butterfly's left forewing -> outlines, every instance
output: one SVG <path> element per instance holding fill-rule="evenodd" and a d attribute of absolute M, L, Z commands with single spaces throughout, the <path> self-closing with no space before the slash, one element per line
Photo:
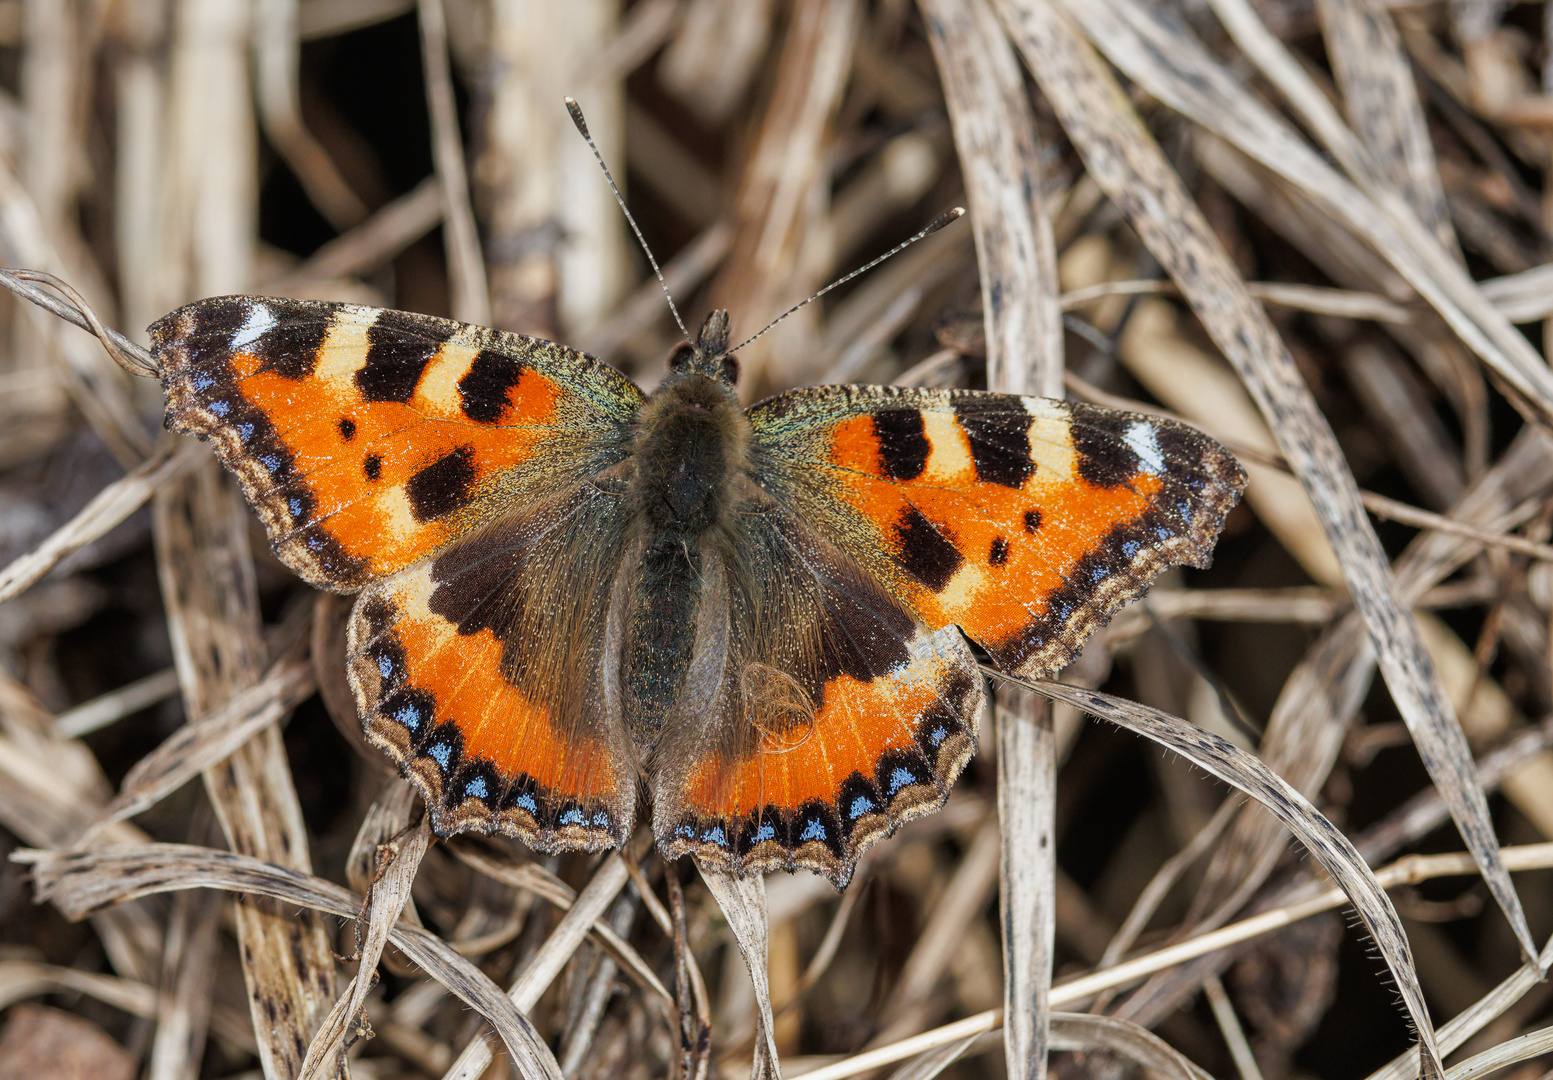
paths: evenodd
<path fill-rule="evenodd" d="M 1206 565 L 1225 515 L 1244 486 L 1244 473 L 1230 454 L 1202 433 L 1170 420 L 1073 403 L 972 391 L 866 387 L 815 387 L 791 392 L 753 406 L 755 479 L 774 496 L 801 510 L 805 520 L 867 567 L 932 628 L 958 625 L 1007 671 L 1030 677 L 1050 675 L 1074 657 L 1088 635 L 1169 565 Z"/>

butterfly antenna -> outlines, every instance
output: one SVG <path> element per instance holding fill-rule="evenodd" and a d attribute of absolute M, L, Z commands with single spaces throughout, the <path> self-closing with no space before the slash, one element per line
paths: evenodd
<path fill-rule="evenodd" d="M 644 252 L 663 291 L 673 318 L 688 341 L 693 340 L 675 305 L 661 270 L 616 184 L 609 169 L 589 132 L 585 119 L 578 103 L 570 97 L 565 97 L 565 105 L 577 129 L 591 150 L 618 204 Z"/>
<path fill-rule="evenodd" d="M 964 207 L 956 207 L 940 215 L 920 231 L 874 259 L 833 282 L 781 314 L 760 331 L 729 351 L 736 352 L 768 332 L 779 323 L 803 307 L 843 284 L 857 277 L 897 254 L 912 244 L 938 231 L 964 215 Z"/>

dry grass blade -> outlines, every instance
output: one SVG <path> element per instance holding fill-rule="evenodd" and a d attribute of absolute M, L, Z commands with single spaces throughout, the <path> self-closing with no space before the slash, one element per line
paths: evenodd
<path fill-rule="evenodd" d="M 754 874 L 741 878 L 696 862 L 703 880 L 720 907 L 737 944 L 754 985 L 757 1010 L 757 1035 L 751 1075 L 756 1080 L 777 1079 L 781 1073 L 775 1038 L 775 1026 L 768 973 L 769 926 L 767 920 L 765 883 L 762 875 Z"/>
<path fill-rule="evenodd" d="M 1536 971 L 1529 965 L 1519 969 L 1470 1006 L 1440 1028 L 1438 1034 L 1441 1046 L 1447 1053 L 1459 1047 L 1469 1038 L 1520 1001 L 1541 980 Z M 1415 1050 L 1407 1053 L 1371 1075 L 1367 1080 L 1407 1080 L 1419 1072 Z M 1544 971 L 1553 961 L 1553 941 L 1543 948 L 1540 960 Z"/>
<path fill-rule="evenodd" d="M 262 286 L 260 291 L 270 294 L 289 295 L 309 285 L 375 269 L 438 225 L 444 218 L 442 186 L 436 177 L 430 177 L 403 196 L 379 210 L 371 218 L 324 245 L 309 259 L 280 277 Z"/>
<path fill-rule="evenodd" d="M 1352 0 L 1320 0 L 1317 7 L 1336 76 L 1352 126 L 1387 181 L 1404 197 L 1419 220 L 1444 249 L 1459 256 L 1425 119 L 1411 67 L 1389 15 Z"/>
<path fill-rule="evenodd" d="M 629 878 L 624 862 L 617 852 L 606 857 L 587 886 L 539 951 L 529 962 L 511 988 L 508 995 L 516 1008 L 525 1014 L 533 1009 L 540 996 L 555 978 Z M 483 1040 L 476 1040 L 468 1045 L 444 1075 L 444 1080 L 474 1080 L 482 1075 L 493 1059 L 492 1048 Z"/>
<path fill-rule="evenodd" d="M 1222 970 L 1233 955 L 1232 946 L 1346 902 L 1347 896 L 1335 888 L 1322 893 L 1323 884 L 1307 880 L 1283 886 L 1265 901 L 1270 909 L 1219 929 L 1135 957 L 1108 968 L 1060 983 L 1053 991 L 1054 1006 L 1072 1006 L 1156 972 L 1170 972 L 1172 986 L 1198 987 L 1207 974 Z M 1429 788 L 1370 831 L 1355 845 L 1368 861 L 1374 861 L 1430 832 L 1449 818 L 1436 790 Z M 1536 969 L 1523 965 L 1492 992 L 1437 1031 L 1438 1044 L 1447 1053 L 1516 1001 L 1539 981 Z M 1479 781 L 1487 790 L 1497 786 L 1547 746 L 1553 730 L 1547 726 L 1527 732 L 1484 760 L 1479 771 Z M 1426 863 L 1411 857 L 1377 872 L 1376 879 L 1386 886 L 1414 880 L 1426 864 L 1440 873 L 1475 872 L 1475 862 L 1467 869 L 1450 856 Z M 1506 865 L 1516 869 L 1545 864 L 1549 852 L 1541 844 L 1530 850 L 1506 849 Z M 1416 1050 L 1370 1080 L 1403 1080 L 1418 1073 Z M 1159 1015 L 1173 995 L 1152 997 L 1146 1009 L 1133 1008 L 1136 996 L 1128 1002 L 1129 1010 L 1149 1016 Z M 1553 948 L 1544 948 L 1543 961 L 1553 957 Z"/>
<path fill-rule="evenodd" d="M 881 1067 L 973 1040 L 999 1029 L 1002 1024 L 1002 1013 L 1000 1009 L 981 1013 L 883 1047 L 870 1050 L 827 1065 L 793 1074 L 794 1078 L 801 1076 L 810 1080 L 840 1080 L 869 1073 Z"/>
<path fill-rule="evenodd" d="M 98 350 L 77 335 L 58 334 L 59 327 L 29 309 L 29 351 L 36 350 L 42 363 L 53 367 L 91 428 L 124 467 L 130 468 L 149 452 L 152 441 L 132 401 L 131 390 L 122 377 L 125 369 L 140 376 L 149 373 L 136 359 L 126 359 L 145 350 L 109 348 L 109 356 L 124 369 L 114 370 Z M 6 164 L 0 161 L 0 238 L 5 241 L 10 258 L 22 263 L 60 268 L 63 262 L 46 232 L 38 211 Z M 58 283 L 60 279 L 41 271 L 11 270 L 3 280 L 7 287 L 49 310 L 58 304 L 17 288 L 18 279 Z M 96 316 L 72 303 L 73 319 L 89 329 Z M 69 268 L 70 278 L 80 283 L 94 276 L 82 265 Z M 87 288 L 101 302 L 102 290 Z M 75 289 L 65 286 L 66 297 L 76 296 Z"/>
<path fill-rule="evenodd" d="M 1254 798 L 1279 819 L 1334 878 L 1353 903 L 1397 983 L 1410 1022 L 1418 1036 L 1424 1077 L 1442 1077 L 1443 1071 L 1433 1029 L 1405 933 L 1393 907 L 1354 846 L 1302 796 L 1255 757 L 1219 737 L 1162 712 L 1096 692 L 1045 682 L 1026 684 L 1044 694 L 1143 735 L 1184 756 L 1204 770 Z"/>
<path fill-rule="evenodd" d="M 238 894 L 272 898 L 290 905 L 351 920 L 358 916 L 364 899 L 338 886 L 288 868 L 243 855 L 186 845 L 155 844 L 72 854 L 37 851 L 18 853 L 18 860 L 31 864 L 40 896 L 57 905 L 69 918 L 81 918 L 96 910 L 146 895 L 195 888 L 210 888 Z M 448 990 L 489 1021 L 525 1075 L 561 1079 L 556 1061 L 529 1021 L 489 978 L 434 934 L 400 921 L 390 930 L 389 940 Z"/>
<path fill-rule="evenodd" d="M 185 726 L 129 770 L 118 794 L 74 846 L 91 847 L 104 828 L 143 812 L 171 792 L 229 756 L 259 732 L 278 721 L 315 691 L 311 663 L 298 649 L 275 663 L 261 680 L 228 699 L 210 715 Z"/>
<path fill-rule="evenodd" d="M 154 1016 L 156 1009 L 156 992 L 153 987 L 121 978 L 78 971 L 74 969 L 19 960 L 0 961 L 0 1010 L 16 1002 L 53 993 L 65 992 L 85 995 L 134 1015 L 146 1017 Z"/>
<path fill-rule="evenodd" d="M 1406 323 L 1413 317 L 1410 309 L 1377 294 L 1315 286 L 1270 282 L 1246 282 L 1248 291 L 1262 302 L 1309 312 L 1384 322 Z M 1175 295 L 1179 291 L 1173 282 L 1156 280 L 1134 280 L 1105 282 L 1065 292 L 1060 299 L 1063 311 L 1069 311 L 1110 296 L 1157 295 Z"/>
<path fill-rule="evenodd" d="M 975 921 L 1000 882 L 1006 883 L 1002 822 L 1006 820 L 1000 813 L 998 820 L 989 819 L 981 828 L 953 878 L 945 886 L 918 937 L 916 946 L 905 959 L 888 1001 L 880 1015 L 888 1023 L 874 1041 L 878 1043 L 893 1042 L 920 1029 L 920 1010 L 932 999 L 954 956 L 963 946 L 964 928 Z M 1044 1046 L 1044 1038 L 1037 1034 L 1036 1045 Z M 1049 982 L 1049 966 L 1043 983 Z"/>
<path fill-rule="evenodd" d="M 1242 1080 L 1263 1080 L 1262 1074 L 1242 1024 L 1220 978 L 1214 975 L 1204 982 L 1205 997 Z"/>
<path fill-rule="evenodd" d="M 820 256 L 826 233 L 815 218 L 829 188 L 819 150 L 842 96 L 862 10 L 858 0 L 799 0 L 793 6 L 770 97 L 745 162 L 732 212 L 736 231 L 729 256 L 714 291 L 714 305 L 762 322 L 815 290 L 826 270 Z M 807 324 L 817 315 L 812 306 L 784 323 L 759 343 L 740 351 L 744 387 L 763 386 L 770 352 L 777 344 L 803 345 Z"/>
<path fill-rule="evenodd" d="M 298 1076 L 299 1080 L 323 1080 L 324 1070 L 341 1057 L 347 1045 L 346 1040 L 363 1009 L 366 997 L 376 981 L 377 964 L 388 941 L 390 932 L 410 898 L 411 885 L 432 837 L 429 822 L 423 814 L 421 821 L 378 849 L 379 864 L 371 884 L 362 916 L 357 922 L 358 934 L 357 972 L 312 1040 Z M 360 934 L 362 920 L 367 924 L 363 941 Z"/>
<path fill-rule="evenodd" d="M 179 1080 L 194 1075 L 205 1049 L 213 1011 L 220 938 L 221 896 L 211 890 L 178 892 L 174 901 L 163 958 L 164 968 L 156 1019 L 156 1031 L 146 1075 L 147 1080 Z"/>
<path fill-rule="evenodd" d="M 1490 890 L 1506 915 L 1528 960 L 1536 952 L 1520 901 L 1497 857 L 1497 845 L 1486 800 L 1473 778 L 1470 749 L 1416 627 L 1398 596 L 1385 555 L 1363 510 L 1355 482 L 1334 435 L 1264 310 L 1251 298 L 1197 205 L 1192 202 L 1157 146 L 1136 121 L 1108 70 L 1067 21 L 1041 0 L 1001 0 L 1013 36 L 1091 170 L 1179 286 L 1212 337 L 1275 428 L 1274 433 L 1321 518 L 1356 605 L 1365 620 L 1384 678 L 1431 776 L 1444 795 L 1468 847 L 1478 857 Z M 1123 23 L 1080 15 L 1079 8 L 1095 13 L 1106 4 L 1072 4 L 1068 11 L 1093 35 L 1103 26 L 1118 33 L 1101 39 L 1112 58 L 1131 37 Z"/>
<path fill-rule="evenodd" d="M 1161 1075 L 1179 1080 L 1208 1080 L 1208 1075 L 1183 1055 L 1146 1028 L 1119 1018 L 1066 1013 L 1057 1013 L 1052 1016 L 1051 1032 L 1053 1048 L 1077 1051 L 1104 1049 L 1117 1053 Z"/>
<path fill-rule="evenodd" d="M 1075 1005 L 1148 976 L 1280 930 L 1302 920 L 1347 904 L 1350 896 L 1339 887 L 1332 888 L 1253 915 L 1218 929 L 1145 952 L 1085 975 L 1063 981 L 1053 991 L 1053 1005 Z M 1437 856 L 1411 856 L 1375 872 L 1375 881 L 1384 888 L 1421 882 L 1435 877 L 1459 875 L 1476 876 L 1477 870 L 1469 854 L 1456 853 Z M 1513 870 L 1546 869 L 1553 865 L 1553 849 L 1546 844 L 1506 849 L 1506 864 Z M 1441 1030 L 1438 1040 L 1445 1053 L 1454 1046 Z"/>
<path fill-rule="evenodd" d="M 1106 0 L 1092 4 L 1064 4 L 1064 8 L 1108 59 L 1164 103 L 1218 134 L 1317 198 L 1358 235 L 1372 244 L 1484 361 L 1541 410 L 1553 401 L 1553 378 L 1526 342 L 1481 294 L 1464 270 L 1432 240 L 1402 200 L 1382 190 L 1369 199 L 1335 172 L 1225 68 L 1216 62 L 1182 24 L 1162 19 L 1158 10 L 1126 0 Z M 1220 0 L 1244 12 L 1236 28 L 1260 25 L 1243 0 Z M 1306 78 L 1296 63 L 1276 69 L 1292 81 L 1283 87 L 1288 92 Z M 1315 100 L 1320 91 L 1302 88 L 1299 100 Z M 1270 39 L 1269 47 L 1283 48 Z"/>
<path fill-rule="evenodd" d="M 159 490 L 152 508 L 160 575 L 186 710 L 191 717 L 212 713 L 262 678 L 264 653 L 256 579 L 248 542 L 245 507 L 227 478 L 212 460 L 182 480 Z M 262 1061 L 269 1072 L 293 1075 L 300 1069 L 307 1041 L 326 1016 L 333 998 L 334 960 L 326 928 L 317 916 L 304 912 L 294 916 L 271 902 L 240 897 L 234 904 L 239 940 L 246 952 L 245 982 Z M 204 787 L 230 847 L 306 874 L 311 871 L 311 855 L 301 809 L 278 728 L 266 723 L 227 756 L 203 770 Z"/>
<path fill-rule="evenodd" d="M 931 1080 L 957 1061 L 971 1052 L 986 1035 L 972 1035 L 926 1052 L 891 1075 L 889 1080 Z"/>
<path fill-rule="evenodd" d="M 336 167 L 327 150 L 307 128 L 301 114 L 299 75 L 300 38 L 298 31 L 299 0 L 261 0 L 255 6 L 257 97 L 260 119 L 272 144 L 284 157 L 319 212 L 338 229 L 350 228 L 366 216 L 366 208 Z"/>
<path fill-rule="evenodd" d="M 1512 534 L 1482 529 L 1378 495 L 1367 493 L 1362 497 L 1366 507 L 1376 516 L 1425 529 L 1451 533 L 1474 540 L 1485 546 L 1498 547 L 1544 561 L 1553 560 L 1553 545 L 1534 542 Z"/>
<path fill-rule="evenodd" d="M 78 738 L 97 730 L 173 696 L 179 692 L 179 685 L 175 668 L 165 668 L 125 686 L 118 688 L 57 715 L 54 722 L 55 733 L 61 738 Z"/>
<path fill-rule="evenodd" d="M 0 271 L 0 284 L 14 293 L 97 337 L 111 358 L 130 374 L 155 378 L 158 374 L 155 362 L 146 349 L 103 323 L 94 310 L 74 288 L 55 275 L 35 270 L 13 269 Z M 63 295 L 63 299 L 36 287 L 33 282 L 43 284 Z"/>
<path fill-rule="evenodd" d="M 1339 750 L 1343 732 L 1367 692 L 1374 662 L 1373 652 L 1363 646 L 1364 630 L 1357 615 L 1349 615 L 1327 628 L 1289 675 L 1272 709 L 1260 752 L 1268 763 L 1302 792 L 1312 793 L 1329 773 Z M 1553 465 L 1553 444 L 1532 429 L 1519 437 L 1493 470 L 1481 478 L 1452 510 L 1456 519 L 1482 524 L 1498 521 L 1525 507 L 1537 506 L 1549 490 L 1549 467 Z M 1215 908 L 1226 913 L 1240 903 L 1265 877 L 1282 846 L 1274 826 L 1263 815 L 1246 815 L 1232 827 L 1231 835 L 1214 858 L 1195 909 L 1200 915 Z M 1395 565 L 1395 577 L 1404 598 L 1412 602 L 1468 559 L 1472 550 L 1458 538 L 1441 533 L 1417 537 Z"/>
<path fill-rule="evenodd" d="M 107 533 L 146 503 L 159 488 L 185 473 L 197 463 L 208 460 L 208 452 L 197 446 L 174 440 L 165 440 L 153 454 L 124 477 L 105 488 L 85 507 L 44 542 L 0 570 L 0 603 L 11 599 L 40 580 L 64 558 Z"/>
<path fill-rule="evenodd" d="M 1016 59 L 985 0 L 920 0 L 944 89 L 965 182 L 976 243 L 983 310 L 987 331 L 987 378 L 990 389 L 1052 397 L 1061 396 L 1062 333 L 1052 230 L 1040 200 L 1040 166 L 1034 136 L 1034 121 Z"/>
<path fill-rule="evenodd" d="M 976 246 L 986 346 L 989 390 L 1060 397 L 1062 387 L 1063 336 L 1053 230 L 1041 197 L 1041 172 L 1032 113 L 1017 60 L 987 0 L 919 0 L 944 90 L 968 198 Z M 997 787 L 1000 830 L 999 890 L 1004 967 L 1005 1065 L 1014 1080 L 1045 1078 L 1047 1069 L 1047 1020 L 1055 921 L 1054 810 L 1056 795 L 1056 749 L 1050 708 L 1033 696 L 1016 691 L 993 712 L 997 750 Z"/>
<path fill-rule="evenodd" d="M 1482 283 L 1482 292 L 1507 318 L 1516 323 L 1531 322 L 1547 317 L 1553 310 L 1553 264 L 1544 264 L 1519 273 L 1498 278 Z"/>
<path fill-rule="evenodd" d="M 675 960 L 676 1007 L 678 1014 L 679 1052 L 677 1058 L 678 1080 L 704 1080 L 709 1071 L 711 1052 L 711 1016 L 704 983 L 689 947 L 683 891 L 677 871 L 665 875 L 673 921 L 671 928 Z"/>
<path fill-rule="evenodd" d="M 1545 1027 L 1509 1040 L 1457 1064 L 1446 1073 L 1447 1080 L 1473 1080 L 1511 1064 L 1534 1059 L 1553 1051 L 1553 1027 Z"/>
<path fill-rule="evenodd" d="M 629 879 L 622 857 L 616 853 L 607 856 L 538 954 L 532 959 L 512 988 L 511 995 L 521 1009 L 531 1009 L 596 923 L 600 921 L 606 909 Z"/>
<path fill-rule="evenodd" d="M 615 314 L 602 325 L 586 335 L 581 345 L 587 352 L 604 357 L 614 357 L 623 344 L 663 315 L 665 305 L 662 290 L 656 279 L 649 279 L 620 304 Z M 670 294 L 680 295 L 695 290 L 726 256 L 733 240 L 733 227 L 725 221 L 718 221 L 705 229 L 678 254 L 661 267 Z"/>
<path fill-rule="evenodd" d="M 1335 887 L 1188 940 L 1140 954 L 1113 967 L 1062 982 L 1053 989 L 1050 1000 L 1055 1008 L 1079 1006 L 1094 998 L 1096 994 L 1126 986 L 1147 975 L 1201 957 L 1228 950 L 1240 943 L 1266 936 L 1308 917 L 1349 903 L 1349 896 L 1340 887 Z M 857 1075 L 917 1054 L 932 1055 L 963 1040 L 967 1043 L 1001 1026 L 1002 1011 L 988 1011 L 798 1075 L 828 1080 Z M 1515 1002 L 1537 980 L 1530 968 L 1523 967 L 1471 1012 L 1438 1031 L 1441 1048 L 1455 1048 L 1497 1013 L 1488 1010 Z M 1375 873 L 1376 881 L 1385 887 L 1424 881 L 1437 876 L 1477 875 L 1476 865 L 1466 852 L 1429 857 L 1409 857 Z M 1553 844 L 1506 849 L 1507 864 L 1518 871 L 1553 867 Z M 1402 1080 L 1418 1072 L 1416 1048 L 1401 1061 L 1369 1080 Z M 1053 1013 L 1054 1027 L 1067 1014 Z"/>
<path fill-rule="evenodd" d="M 448 49 L 446 17 L 442 0 L 418 0 L 427 96 L 432 121 L 434 159 L 442 193 L 452 310 L 456 318 L 485 325 L 490 322 L 490 302 L 486 274 L 469 194 L 468 177 L 456 109 Z"/>
<path fill-rule="evenodd" d="M 577 899 L 575 892 L 564 882 L 535 863 L 515 867 L 498 863 L 471 849 L 458 850 L 459 857 L 493 879 L 533 893 L 564 911 L 571 911 Z M 589 930 L 595 943 L 619 965 L 621 969 L 666 1008 L 674 1000 L 643 956 L 616 932 L 606 921 L 599 920 Z"/>

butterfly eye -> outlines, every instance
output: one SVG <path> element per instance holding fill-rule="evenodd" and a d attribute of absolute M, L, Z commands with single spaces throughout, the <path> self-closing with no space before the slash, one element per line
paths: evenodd
<path fill-rule="evenodd" d="M 723 373 L 723 381 L 730 387 L 736 384 L 740 371 L 740 366 L 738 360 L 730 354 L 722 357 Z"/>
<path fill-rule="evenodd" d="M 693 346 L 686 342 L 682 342 L 672 351 L 668 359 L 668 365 L 671 371 L 678 371 L 685 367 L 693 360 L 695 353 Z"/>

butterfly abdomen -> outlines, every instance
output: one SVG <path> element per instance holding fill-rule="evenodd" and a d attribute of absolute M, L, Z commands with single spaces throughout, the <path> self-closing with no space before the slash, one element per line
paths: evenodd
<path fill-rule="evenodd" d="M 631 599 L 622 659 L 627 722 L 638 744 L 645 747 L 656 738 L 680 693 L 691 661 L 703 587 L 703 542 L 732 512 L 748 457 L 749 426 L 729 387 L 699 373 L 672 376 L 642 409 L 635 445 L 636 473 L 633 488 L 636 526 L 642 531 L 642 554 Z"/>

